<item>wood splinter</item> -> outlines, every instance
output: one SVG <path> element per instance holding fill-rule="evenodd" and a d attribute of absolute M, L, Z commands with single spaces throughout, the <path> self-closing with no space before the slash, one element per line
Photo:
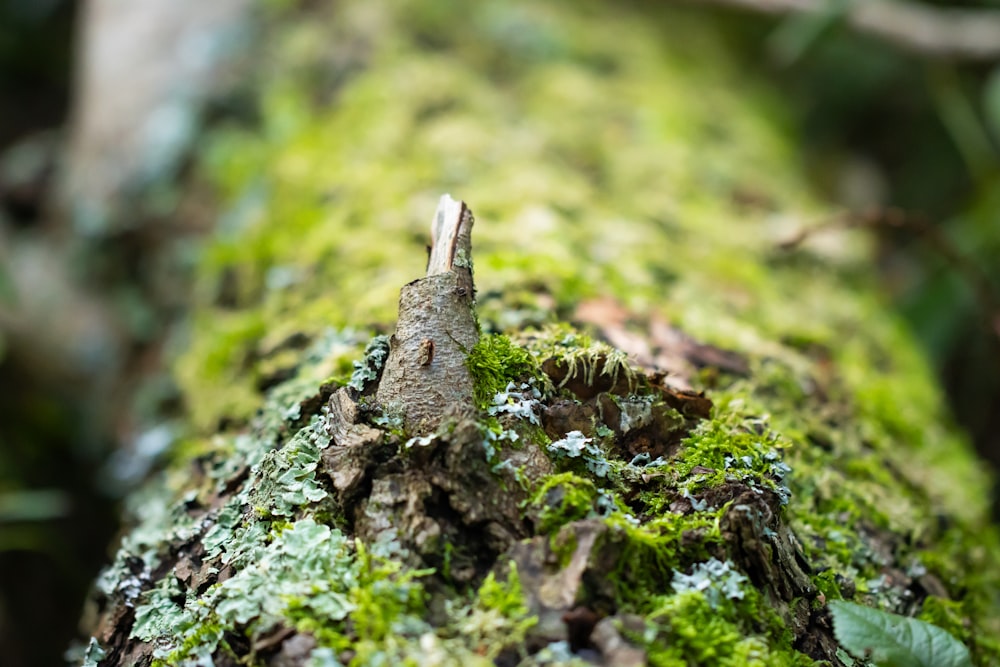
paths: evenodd
<path fill-rule="evenodd" d="M 431 228 L 432 245 L 425 277 L 409 283 L 401 289 L 397 328 L 390 340 L 390 350 L 376 394 L 376 402 L 387 413 L 401 415 L 407 433 L 414 435 L 426 434 L 436 429 L 446 414 L 458 407 L 473 404 L 473 380 L 465 362 L 468 353 L 478 340 L 479 335 L 474 312 L 474 290 L 471 256 L 471 230 L 474 217 L 464 202 L 455 200 L 446 194 L 441 197 Z"/>

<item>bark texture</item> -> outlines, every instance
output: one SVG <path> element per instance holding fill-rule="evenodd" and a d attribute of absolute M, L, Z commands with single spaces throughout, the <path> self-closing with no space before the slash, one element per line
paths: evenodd
<path fill-rule="evenodd" d="M 465 360 L 480 336 L 475 318 L 471 246 L 472 214 L 463 202 L 456 202 L 446 195 L 441 200 L 432 225 L 432 243 L 427 277 L 408 284 L 401 289 L 397 328 L 390 340 L 390 348 L 376 396 L 384 411 L 401 413 L 406 431 L 421 435 L 434 430 L 448 411 L 465 406 L 471 407 L 473 398 L 473 381 Z"/>

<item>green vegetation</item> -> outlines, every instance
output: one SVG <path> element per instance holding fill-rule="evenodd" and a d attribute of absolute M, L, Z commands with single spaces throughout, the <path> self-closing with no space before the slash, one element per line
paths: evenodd
<path fill-rule="evenodd" d="M 717 665 L 721 667 L 747 666 L 752 667 L 805 667 L 815 664 L 803 655 L 791 651 L 775 650 L 765 636 L 755 634 L 751 624 L 748 628 L 749 606 L 730 601 L 713 606 L 701 592 L 685 591 L 672 595 L 653 599 L 654 610 L 645 618 L 650 631 L 637 638 L 649 648 L 649 664 L 658 667 L 685 667 L 689 665 Z"/>
<path fill-rule="evenodd" d="M 514 343 L 504 334 L 484 334 L 469 352 L 466 362 L 474 381 L 474 398 L 478 407 L 484 409 L 491 405 L 495 396 L 504 390 L 510 382 L 524 381 L 539 374 L 538 364 L 529 352 Z"/>
<path fill-rule="evenodd" d="M 572 521 L 590 517 L 598 516 L 595 504 L 598 494 L 598 489 L 591 481 L 571 473 L 550 475 L 539 484 L 529 504 L 537 510 L 539 523 L 535 530 L 542 534 L 555 534 L 561 526 Z"/>
<path fill-rule="evenodd" d="M 228 216 L 200 263 L 198 306 L 177 372 L 190 408 L 197 475 L 186 455 L 131 503 L 136 526 L 102 581 L 102 591 L 138 604 L 134 637 L 154 643 L 168 665 L 226 648 L 231 634 L 253 643 L 281 624 L 316 637 L 313 664 L 487 664 L 543 626 L 526 567 L 511 567 L 503 550 L 463 587 L 456 584 L 454 557 L 464 549 L 439 534 L 445 572 L 432 571 L 400 540 L 368 544 L 353 540 L 332 496 L 324 386 L 374 381 L 384 345 L 346 325 L 389 330 L 399 287 L 420 274 L 427 217 L 442 189 L 466 200 L 476 214 L 475 261 L 485 334 L 468 355 L 483 442 L 467 455 L 504 482 L 490 502 L 516 494 L 529 531 L 562 568 L 579 556 L 589 571 L 576 594 L 612 620 L 657 665 L 809 665 L 813 661 L 793 648 L 792 608 L 821 613 L 828 598 L 852 598 L 887 611 L 910 610 L 917 579 L 928 575 L 949 596 L 924 599 L 922 615 L 965 641 L 978 664 L 1000 661 L 1000 547 L 984 510 L 989 480 L 947 419 L 925 363 L 904 328 L 871 290 L 864 238 L 844 233 L 829 246 L 780 252 L 781 235 L 826 212 L 805 183 L 794 136 L 764 85 L 750 80 L 710 26 L 681 11 L 590 2 L 518 3 L 423 3 L 322 3 L 299 21 L 274 4 L 283 26 L 266 40 L 276 61 L 259 83 L 260 127 L 222 126 L 205 145 L 198 172 L 215 190 Z M 731 351 L 747 361 L 747 373 L 705 370 L 680 377 L 715 403 L 709 418 L 699 420 L 666 410 L 659 393 L 621 350 L 566 324 L 588 300 L 612 305 L 607 325 L 622 341 L 655 339 L 649 356 L 684 357 L 664 328 Z M 734 574 L 739 564 L 723 524 L 745 499 L 765 499 L 748 510 L 762 541 L 787 528 L 808 567 L 813 597 L 779 601 Z M 383 427 L 386 446 L 359 468 L 418 469 L 454 432 L 439 433 L 399 455 L 400 436 Z M 193 544 L 228 579 L 179 589 L 175 544 Z M 315 76 L 330 62 L 354 63 L 337 79 L 334 105 L 320 102 Z M 555 429 L 545 412 L 556 403 L 584 415 L 573 428 Z M 282 343 L 301 336 L 314 344 L 291 363 Z M 679 575 L 702 578 L 709 589 L 684 589 Z M 634 425 L 619 415 L 626 403 L 644 414 Z M 584 555 L 583 523 L 597 535 Z M 569 650 L 554 641 L 537 656 Z M 224 309 L 218 293 L 235 282 Z M 459 9 L 466 28 L 453 29 Z"/>
<path fill-rule="evenodd" d="M 520 650 L 530 629 L 537 624 L 537 617 L 531 615 L 525 599 L 516 565 L 511 561 L 505 582 L 498 581 L 493 571 L 488 575 L 479 588 L 465 615 L 459 615 L 455 629 L 461 637 L 467 638 L 476 652 L 491 662 L 495 660 L 505 648 L 511 647 Z"/>
<path fill-rule="evenodd" d="M 886 613 L 867 607 L 843 601 L 832 601 L 830 605 L 838 641 L 857 658 L 869 660 L 879 667 L 972 667 L 969 651 L 960 641 L 942 629 L 924 621 Z"/>

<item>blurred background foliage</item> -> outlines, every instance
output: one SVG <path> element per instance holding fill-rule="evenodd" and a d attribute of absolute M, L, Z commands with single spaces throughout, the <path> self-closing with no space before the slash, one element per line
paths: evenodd
<path fill-rule="evenodd" d="M 879 240 L 879 283 L 923 343 L 942 380 L 956 420 L 967 429 L 984 458 L 1000 468 L 1000 63 L 993 61 L 958 62 L 924 57 L 848 29 L 837 12 L 778 17 L 686 2 L 718 24 L 748 68 L 771 79 L 796 117 L 814 186 L 854 215 L 817 224 L 863 224 Z M 45 365 L 9 335 L 11 324 L 0 317 L 0 649 L 5 665 L 56 664 L 74 630 L 84 596 L 115 530 L 114 505 L 125 487 L 109 484 L 108 468 L 120 464 L 121 415 L 106 404 L 121 400 L 121 392 L 94 392 L 110 373 L 155 378 L 138 400 L 150 423 L 170 409 L 175 398 L 163 376 L 158 347 L 149 339 L 159 316 L 177 306 L 133 290 L 122 300 L 121 282 L 133 279 L 129 271 L 114 268 L 123 256 L 138 264 L 156 257 L 164 234 L 137 234 L 133 228 L 54 257 L 74 265 L 67 274 L 90 282 L 93 292 L 106 295 L 119 346 L 116 357 L 76 376 Z M 7 0 L 0 4 L 0 316 L 17 299 L 11 253 L 66 244 L 66 229 L 52 222 L 50 201 L 70 111 L 75 28 L 80 6 L 73 0 Z M 1000 10 L 1000 0 L 939 1 L 926 4 Z M 240 113 L 238 99 L 220 113 Z M 41 645 L 51 652 L 45 656 L 30 653 Z"/>
<path fill-rule="evenodd" d="M 37 368 L 30 355 L 22 355 L 12 346 L 3 315 L 14 310 L 18 297 L 10 267 L 16 239 L 29 237 L 43 243 L 48 235 L 43 209 L 47 189 L 51 182 L 55 142 L 67 119 L 71 85 L 71 57 L 77 4 L 63 0 L 6 0 L 0 3 L 0 321 L 0 433 L 0 656 L 0 663 L 15 665 L 60 665 L 59 659 L 73 635 L 83 599 L 115 529 L 113 499 L 101 492 L 95 476 L 101 461 L 110 452 L 114 442 L 110 434 L 79 428 L 87 419 L 85 404 L 79 398 L 86 385 L 74 385 Z"/>
<path fill-rule="evenodd" d="M 963 63 L 934 60 L 900 50 L 874 38 L 848 31 L 832 17 L 787 17 L 778 20 L 719 12 L 719 17 L 735 37 L 749 60 L 770 72 L 797 115 L 816 186 L 848 210 L 881 218 L 869 226 L 880 242 L 880 285 L 912 326 L 941 377 L 957 421 L 968 430 L 982 456 L 1000 467 L 1000 66 L 994 61 Z M 948 7 L 1000 8 L 998 0 L 955 2 L 940 0 L 926 3 Z"/>

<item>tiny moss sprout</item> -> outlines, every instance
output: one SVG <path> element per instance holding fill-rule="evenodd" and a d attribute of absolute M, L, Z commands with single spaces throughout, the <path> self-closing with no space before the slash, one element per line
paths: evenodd
<path fill-rule="evenodd" d="M 612 387 L 617 385 L 620 380 L 624 380 L 628 392 L 633 391 L 638 385 L 638 375 L 631 365 L 627 354 L 601 341 L 595 341 L 588 335 L 580 332 L 564 324 L 558 324 L 547 327 L 528 341 L 528 347 L 533 355 L 543 361 L 550 360 L 554 365 L 564 367 L 564 375 L 556 387 L 562 388 L 568 385 L 574 379 L 588 386 L 593 386 L 598 378 L 606 379 Z"/>
<path fill-rule="evenodd" d="M 543 534 L 552 534 L 561 526 L 572 521 L 589 517 L 595 515 L 595 506 L 598 490 L 592 481 L 569 472 L 548 476 L 535 492 L 527 504 L 537 514 L 539 523 L 537 530 Z"/>
<path fill-rule="evenodd" d="M 538 374 L 538 363 L 528 351 L 512 342 L 510 338 L 502 334 L 484 334 L 469 352 L 466 362 L 474 382 L 474 397 L 478 407 L 485 410 L 493 403 L 493 399 L 513 381 L 522 380 Z"/>

